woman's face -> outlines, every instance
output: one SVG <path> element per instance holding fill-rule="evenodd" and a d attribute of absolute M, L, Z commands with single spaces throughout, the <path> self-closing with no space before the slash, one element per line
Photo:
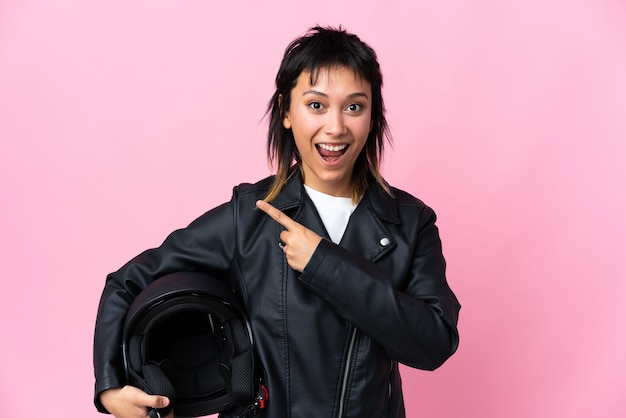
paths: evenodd
<path fill-rule="evenodd" d="M 332 67 L 320 70 L 315 84 L 310 84 L 310 72 L 302 72 L 298 78 L 296 85 L 291 91 L 290 106 L 283 120 L 283 126 L 292 131 L 299 154 L 301 158 L 305 184 L 318 191 L 336 196 L 351 197 L 353 189 L 352 174 L 355 162 L 365 144 L 371 128 L 371 88 L 369 82 L 362 79 L 353 71 L 344 67 Z"/>

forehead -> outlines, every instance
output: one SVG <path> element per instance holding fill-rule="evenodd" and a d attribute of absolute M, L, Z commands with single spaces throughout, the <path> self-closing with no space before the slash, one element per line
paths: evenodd
<path fill-rule="evenodd" d="M 359 90 L 365 92 L 371 92 L 371 84 L 355 70 L 342 66 L 334 65 L 330 65 L 310 70 L 303 70 L 300 74 L 295 83 L 294 88 L 325 87 L 341 87 L 348 89 Z"/>

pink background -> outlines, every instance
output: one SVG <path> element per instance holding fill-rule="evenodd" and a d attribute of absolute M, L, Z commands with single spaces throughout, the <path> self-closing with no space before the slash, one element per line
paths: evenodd
<path fill-rule="evenodd" d="M 94 318 L 105 275 L 142 250 L 159 244 L 168 233 L 229 198 L 232 185 L 266 176 L 264 110 L 285 45 L 313 24 L 343 24 L 377 49 L 386 79 L 385 93 L 396 146 L 388 152 L 383 174 L 393 184 L 412 192 L 436 209 L 449 267 L 449 281 L 463 304 L 460 320 L 460 351 L 435 373 L 403 369 L 409 417 L 626 417 L 626 192 L 626 5 L 622 0 L 438 1 L 281 2 L 275 1 L 106 1 L 102 2 L 6 0 L 0 2 L 0 253 L 2 289 L 0 293 L 0 417 L 99 417 L 92 405 L 91 347 Z"/>

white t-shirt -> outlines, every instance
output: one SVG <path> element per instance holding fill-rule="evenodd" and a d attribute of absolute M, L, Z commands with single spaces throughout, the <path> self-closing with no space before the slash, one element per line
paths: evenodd
<path fill-rule="evenodd" d="M 331 239 L 335 244 L 339 243 L 345 231 L 351 215 L 355 210 L 357 205 L 353 204 L 351 198 L 339 197 L 329 195 L 315 190 L 304 184 L 305 190 L 315 205 L 318 212 Z"/>

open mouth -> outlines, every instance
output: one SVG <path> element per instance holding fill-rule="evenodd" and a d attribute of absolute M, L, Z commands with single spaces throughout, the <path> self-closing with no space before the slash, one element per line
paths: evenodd
<path fill-rule="evenodd" d="M 347 150 L 349 146 L 348 144 L 335 144 L 337 145 L 322 143 L 317 143 L 316 147 L 320 155 L 325 159 L 335 159 L 341 157 Z"/>

